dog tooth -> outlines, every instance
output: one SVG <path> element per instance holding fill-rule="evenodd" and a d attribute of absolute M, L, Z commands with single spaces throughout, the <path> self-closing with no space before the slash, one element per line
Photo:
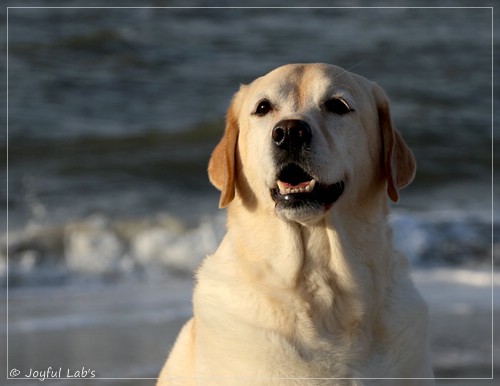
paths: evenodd
<path fill-rule="evenodd" d="M 279 190 L 280 194 L 284 195 L 287 194 L 308 193 L 309 193 L 314 189 L 316 182 L 316 180 L 312 179 L 308 184 L 307 186 L 298 188 L 294 188 L 286 187 L 284 182 L 277 180 L 277 186 Z"/>
<path fill-rule="evenodd" d="M 286 188 L 285 188 L 283 183 L 279 180 L 278 179 L 277 184 L 280 194 L 284 195 L 285 193 L 286 195 Z"/>

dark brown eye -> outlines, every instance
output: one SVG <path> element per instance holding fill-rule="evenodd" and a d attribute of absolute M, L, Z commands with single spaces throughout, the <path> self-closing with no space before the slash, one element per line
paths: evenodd
<path fill-rule="evenodd" d="M 259 102 L 254 113 L 255 115 L 260 116 L 264 116 L 270 112 L 273 108 L 271 104 L 268 100 L 264 99 Z"/>
<path fill-rule="evenodd" d="M 346 114 L 353 111 L 344 99 L 340 98 L 334 98 L 327 100 L 324 104 L 324 105 L 327 111 L 340 115 Z"/>

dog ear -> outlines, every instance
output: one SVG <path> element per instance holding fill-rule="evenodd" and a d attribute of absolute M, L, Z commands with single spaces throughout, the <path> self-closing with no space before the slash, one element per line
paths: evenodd
<path fill-rule="evenodd" d="M 399 198 L 399 189 L 403 188 L 411 183 L 414 178 L 416 171 L 416 162 L 413 154 L 392 122 L 389 106 L 388 98 L 382 88 L 375 84 L 374 93 L 377 108 L 382 141 L 383 166 L 386 180 L 387 178 L 387 193 L 390 199 L 394 202 L 398 202 Z"/>
<path fill-rule="evenodd" d="M 219 203 L 219 208 L 225 208 L 231 203 L 235 195 L 235 178 L 236 150 L 239 132 L 237 104 L 237 98 L 238 94 L 236 94 L 227 112 L 226 119 L 225 133 L 213 152 L 210 159 L 208 169 L 209 179 L 214 186 L 221 191 L 221 195 Z"/>

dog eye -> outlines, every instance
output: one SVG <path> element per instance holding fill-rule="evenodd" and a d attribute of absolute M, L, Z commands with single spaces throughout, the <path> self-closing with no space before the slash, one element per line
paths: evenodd
<path fill-rule="evenodd" d="M 268 100 L 264 99 L 259 102 L 255 111 L 254 114 L 258 116 L 263 116 L 269 113 L 273 108 L 271 104 Z"/>
<path fill-rule="evenodd" d="M 324 104 L 324 105 L 327 111 L 340 115 L 346 114 L 353 111 L 344 99 L 340 98 L 334 98 L 327 100 Z"/>

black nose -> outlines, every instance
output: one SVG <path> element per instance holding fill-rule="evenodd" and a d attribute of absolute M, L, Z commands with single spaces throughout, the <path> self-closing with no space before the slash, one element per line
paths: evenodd
<path fill-rule="evenodd" d="M 301 120 L 282 120 L 272 129 L 272 139 L 277 147 L 284 150 L 288 150 L 293 153 L 309 145 L 311 140 L 312 135 L 310 127 L 307 123 Z"/>

